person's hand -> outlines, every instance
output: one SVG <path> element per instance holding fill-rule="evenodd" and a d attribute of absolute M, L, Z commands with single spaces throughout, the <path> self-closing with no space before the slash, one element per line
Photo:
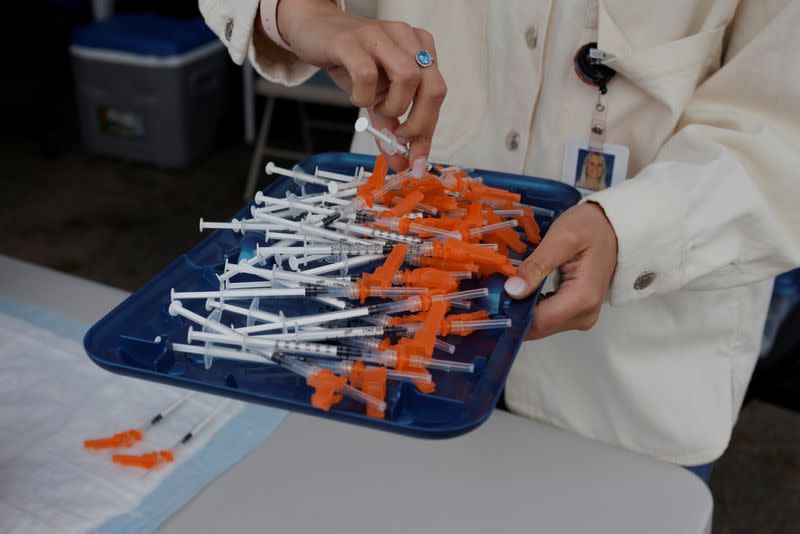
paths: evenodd
<path fill-rule="evenodd" d="M 588 330 L 597 322 L 601 307 L 609 288 L 617 264 L 617 240 L 615 232 L 601 207 L 597 203 L 587 202 L 570 208 L 555 221 L 539 245 L 518 268 L 518 276 L 512 277 L 506 281 L 505 290 L 512 298 L 521 299 L 531 295 L 547 275 L 558 269 L 561 276 L 560 286 L 552 296 L 543 299 L 537 306 L 532 325 L 526 339 L 538 339 L 568 330 Z"/>
<path fill-rule="evenodd" d="M 306 62 L 325 69 L 337 85 L 347 92 L 353 104 L 368 109 L 373 126 L 379 130 L 386 128 L 394 133 L 401 142 L 409 142 L 410 155 L 408 160 L 400 156 L 385 155 L 390 166 L 397 170 L 404 170 L 411 161 L 414 169 L 423 172 L 430 151 L 431 141 L 447 89 L 436 63 L 436 53 L 433 38 L 429 32 L 400 22 L 386 22 L 359 17 L 341 10 L 327 0 L 282 0 L 278 7 L 278 29 L 298 57 Z M 428 50 L 434 59 L 434 64 L 423 69 L 416 62 L 415 56 L 420 49 Z M 400 124 L 398 119 L 411 107 L 406 123 Z"/>

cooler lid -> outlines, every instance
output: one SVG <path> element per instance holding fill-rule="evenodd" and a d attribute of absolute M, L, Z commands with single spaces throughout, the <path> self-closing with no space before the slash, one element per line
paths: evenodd
<path fill-rule="evenodd" d="M 106 20 L 94 23 L 74 29 L 71 36 L 71 44 L 87 48 L 110 50 L 145 56 L 166 57 L 184 53 L 216 40 L 216 36 L 208 27 L 202 18 L 173 18 L 163 17 L 153 13 L 127 13 L 116 15 Z"/>

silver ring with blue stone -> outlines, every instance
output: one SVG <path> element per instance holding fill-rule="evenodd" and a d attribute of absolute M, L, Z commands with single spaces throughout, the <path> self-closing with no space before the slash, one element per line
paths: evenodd
<path fill-rule="evenodd" d="M 415 57 L 417 63 L 421 68 L 426 68 L 434 64 L 434 60 L 430 52 L 424 49 L 420 49 L 417 53 Z"/>

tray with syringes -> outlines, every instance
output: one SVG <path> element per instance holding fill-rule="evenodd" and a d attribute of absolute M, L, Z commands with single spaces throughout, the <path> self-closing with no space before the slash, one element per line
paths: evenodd
<path fill-rule="evenodd" d="M 97 322 L 84 337 L 85 350 L 94 362 L 111 372 L 418 437 L 445 438 L 462 434 L 482 424 L 494 409 L 514 360 L 532 320 L 538 292 L 525 300 L 515 301 L 503 291 L 503 283 L 539 239 L 557 216 L 581 199 L 578 190 L 557 181 L 491 171 L 435 165 L 420 179 L 386 170 L 373 157 L 344 153 L 327 153 L 310 157 L 291 170 L 268 164 L 268 172 L 282 174 L 228 222 L 200 222 L 201 230 L 217 229 Z"/>

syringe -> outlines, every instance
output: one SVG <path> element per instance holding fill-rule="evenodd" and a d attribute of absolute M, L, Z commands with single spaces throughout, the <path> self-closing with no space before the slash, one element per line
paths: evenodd
<path fill-rule="evenodd" d="M 322 225 L 327 227 L 339 218 L 349 215 L 357 213 L 368 208 L 377 209 L 378 205 L 373 205 L 375 200 L 380 198 L 387 193 L 402 186 L 409 178 L 409 174 L 406 172 L 394 176 L 386 180 L 383 185 L 374 189 L 366 191 L 359 191 L 355 197 L 345 205 L 339 207 L 331 214 L 322 219 Z"/>
<path fill-rule="evenodd" d="M 174 461 L 176 451 L 180 448 L 184 446 L 197 435 L 216 417 L 230 404 L 231 400 L 226 400 L 219 406 L 185 434 L 170 449 L 153 451 L 139 455 L 129 455 L 117 454 L 112 456 L 112 461 L 117 464 L 127 467 L 134 467 L 149 470 L 153 470 L 166 463 L 170 463 Z"/>
<path fill-rule="evenodd" d="M 339 320 L 363 317 L 371 315 L 409 311 L 413 312 L 427 309 L 431 303 L 441 300 L 451 302 L 468 300 L 488 296 L 488 288 L 477 289 L 447 294 L 425 295 L 426 294 L 411 297 L 402 301 L 383 303 L 324 313 L 274 320 L 275 314 L 268 314 L 272 317 L 264 320 L 275 322 L 255 325 L 238 329 L 237 333 L 251 334 L 327 323 Z M 247 316 L 252 313 L 253 317 L 261 318 L 265 312 L 253 311 L 225 304 L 221 304 L 210 301 L 206 305 L 217 307 Z M 238 312 L 234 308 L 238 308 Z"/>
<path fill-rule="evenodd" d="M 302 234 L 317 235 L 333 242 L 359 245 L 376 246 L 377 244 L 373 241 L 354 237 L 324 228 L 319 227 L 306 223 L 287 220 L 267 213 L 262 213 L 259 217 L 269 222 L 279 225 L 283 225 Z"/>
<path fill-rule="evenodd" d="M 275 280 L 292 282 L 309 285 L 331 287 L 348 287 L 352 286 L 353 277 L 329 277 L 310 275 L 300 272 L 286 271 L 276 266 L 271 269 L 258 268 L 241 264 L 227 264 L 226 271 L 233 270 L 241 273 L 254 275 L 269 280 Z"/>
<path fill-rule="evenodd" d="M 317 167 L 315 170 L 315 175 L 319 177 L 336 180 L 347 183 L 355 181 L 361 180 L 364 175 L 364 167 L 357 167 L 353 176 L 324 170 Z"/>
<path fill-rule="evenodd" d="M 435 268 L 447 271 L 468 271 L 472 273 L 478 273 L 480 270 L 480 266 L 472 262 L 462 262 L 424 256 L 417 254 L 407 254 L 405 257 L 405 263 L 416 267 L 429 268 Z"/>
<path fill-rule="evenodd" d="M 346 256 L 341 261 L 304 270 L 303 273 L 317 275 L 338 271 L 346 274 L 350 269 L 366 265 L 385 258 L 385 254 L 368 254 L 370 255 L 359 256 L 351 258 Z M 294 268 L 291 256 L 289 262 L 290 267 Z"/>
<path fill-rule="evenodd" d="M 292 199 L 266 196 L 260 191 L 255 194 L 255 204 L 264 204 L 266 208 L 256 208 L 250 211 L 254 218 L 260 218 L 265 214 L 269 214 L 276 211 L 268 208 L 271 206 L 277 206 L 294 210 L 325 215 L 330 214 L 333 210 L 314 204 L 310 204 L 300 201 L 298 197 Z"/>
<path fill-rule="evenodd" d="M 441 238 L 448 238 L 461 239 L 461 233 L 423 225 L 407 218 L 385 217 L 375 217 L 364 214 L 360 214 L 356 216 L 356 222 L 368 222 L 377 226 L 391 230 L 400 233 L 410 233 Z"/>
<path fill-rule="evenodd" d="M 343 328 L 318 328 L 311 330 L 297 330 L 287 333 L 258 335 L 250 336 L 251 338 L 262 339 L 272 339 L 302 341 L 327 341 L 350 338 L 371 337 L 381 337 L 391 335 L 403 335 L 407 333 L 403 326 L 384 326 L 377 325 L 373 326 L 359 326 Z"/>
<path fill-rule="evenodd" d="M 326 358 L 339 359 L 359 357 L 362 351 L 352 347 L 341 346 L 285 340 L 272 339 L 256 336 L 239 335 L 235 337 L 222 334 L 199 332 L 189 328 L 187 335 L 187 340 L 190 344 L 195 341 L 208 342 L 225 345 L 233 345 L 245 350 L 251 347 L 268 351 L 279 351 L 294 354 L 299 354 L 319 358 Z"/>
<path fill-rule="evenodd" d="M 409 151 L 408 147 L 398 142 L 395 136 L 389 130 L 385 129 L 378 131 L 371 125 L 369 119 L 365 117 L 361 117 L 356 120 L 354 127 L 357 133 L 367 132 L 380 141 L 381 147 L 387 154 L 391 155 L 398 154 L 407 159 L 409 156 Z"/>
<path fill-rule="evenodd" d="M 321 367 L 329 369 L 340 375 L 351 377 L 355 368 L 358 373 L 358 368 L 364 365 L 363 360 L 349 361 L 351 360 L 344 360 L 340 361 L 325 361 L 315 362 Z M 432 382 L 431 374 L 411 371 L 400 371 L 393 369 L 386 369 L 386 379 L 400 381 L 405 380 L 410 381 L 428 383 Z"/>
<path fill-rule="evenodd" d="M 373 352 L 382 350 L 381 345 L 382 341 L 374 339 L 363 338 L 354 340 L 351 344 L 348 339 L 341 339 L 343 343 L 360 347 Z M 456 351 L 456 346 L 440 339 L 435 339 L 433 343 L 433 349 L 452 354 Z M 413 328 L 397 334 L 403 337 L 412 337 L 415 330 L 417 330 L 415 322 Z M 388 316 L 384 316 L 373 322 L 376 323 L 374 324 L 385 323 Z M 372 322 L 372 317 L 365 318 L 365 322 Z M 384 341 L 388 340 L 385 337 Z"/>
<path fill-rule="evenodd" d="M 235 289 L 225 290 L 225 289 L 205 291 L 191 291 L 183 292 L 171 291 L 171 301 L 179 300 L 200 299 L 218 298 L 226 300 L 236 300 L 258 298 L 305 297 L 328 296 L 342 296 L 342 292 L 336 292 L 334 288 L 326 288 L 314 286 L 296 287 L 298 288 L 286 287 L 254 288 Z"/>
<path fill-rule="evenodd" d="M 174 352 L 203 356 L 208 356 L 217 359 L 224 359 L 254 363 L 273 365 L 275 363 L 266 356 L 251 352 L 233 349 L 214 346 L 203 346 L 179 343 L 172 343 L 171 347 Z"/>
<path fill-rule="evenodd" d="M 145 432 L 157 424 L 185 403 L 194 393 L 187 393 L 177 399 L 166 408 L 152 417 L 143 425 L 137 428 L 130 429 L 120 432 L 108 437 L 84 440 L 83 445 L 85 449 L 92 450 L 107 450 L 121 448 L 129 448 L 138 442 L 142 441 Z"/>
<path fill-rule="evenodd" d="M 396 345 L 386 349 L 371 351 L 365 348 L 366 352 L 358 359 L 368 362 L 384 365 L 388 367 L 405 369 L 407 366 L 421 368 L 435 369 L 447 372 L 474 373 L 474 364 L 442 359 L 421 357 L 421 356 L 408 355 L 401 346 Z M 371 344 L 375 340 L 365 339 L 348 339 L 343 341 L 351 345 L 366 346 Z"/>
<path fill-rule="evenodd" d="M 303 188 L 306 183 L 314 184 L 323 186 L 327 188 L 329 193 L 334 194 L 338 193 L 338 184 L 333 181 L 322 179 L 304 172 L 301 167 L 296 165 L 290 170 L 279 167 L 270 161 L 265 167 L 265 171 L 267 175 L 277 174 L 288 177 L 293 179 L 297 185 Z"/>
<path fill-rule="evenodd" d="M 282 255 L 292 255 L 296 256 L 320 254 L 330 255 L 341 254 L 345 254 L 359 256 L 391 253 L 392 245 L 385 244 L 373 245 L 345 245 L 313 245 L 300 247 L 292 246 L 282 246 L 278 245 L 266 247 L 257 246 L 256 254 L 261 257 L 270 257 L 277 254 Z"/>
<path fill-rule="evenodd" d="M 343 231 L 365 236 L 381 240 L 410 244 L 418 244 L 422 242 L 421 238 L 416 237 L 397 232 L 383 230 L 376 228 L 372 228 L 351 222 L 335 221 L 332 226 Z"/>
<path fill-rule="evenodd" d="M 415 296 L 399 301 L 381 303 L 370 306 L 370 314 L 381 313 L 390 313 L 415 312 L 428 309 L 432 303 L 446 301 L 459 301 L 468 300 L 485 297 L 489 292 L 488 287 L 446 294 L 435 294 L 431 295 L 425 294 Z"/>
<path fill-rule="evenodd" d="M 275 352 L 272 356 L 273 361 L 299 375 L 305 377 L 308 385 L 316 389 L 311 399 L 312 405 L 325 411 L 329 410 L 332 404 L 336 403 L 341 398 L 336 395 L 344 395 L 361 402 L 381 412 L 386 410 L 386 402 L 365 393 L 345 383 L 347 378 L 335 376 L 331 370 L 296 360 Z"/>
<path fill-rule="evenodd" d="M 468 335 L 479 330 L 504 329 L 510 328 L 512 324 L 512 319 L 506 319 L 462 320 L 449 320 L 445 319 L 442 323 L 438 334 L 444 336 L 451 334 L 455 334 L 463 336 Z M 423 327 L 421 323 L 405 323 L 403 325 L 413 332 Z"/>
<path fill-rule="evenodd" d="M 513 220 L 509 220 L 474 228 L 463 229 L 460 234 L 460 238 L 467 240 L 474 240 L 482 238 L 484 235 L 506 229 L 514 228 L 518 226 L 518 221 L 511 219 Z"/>

